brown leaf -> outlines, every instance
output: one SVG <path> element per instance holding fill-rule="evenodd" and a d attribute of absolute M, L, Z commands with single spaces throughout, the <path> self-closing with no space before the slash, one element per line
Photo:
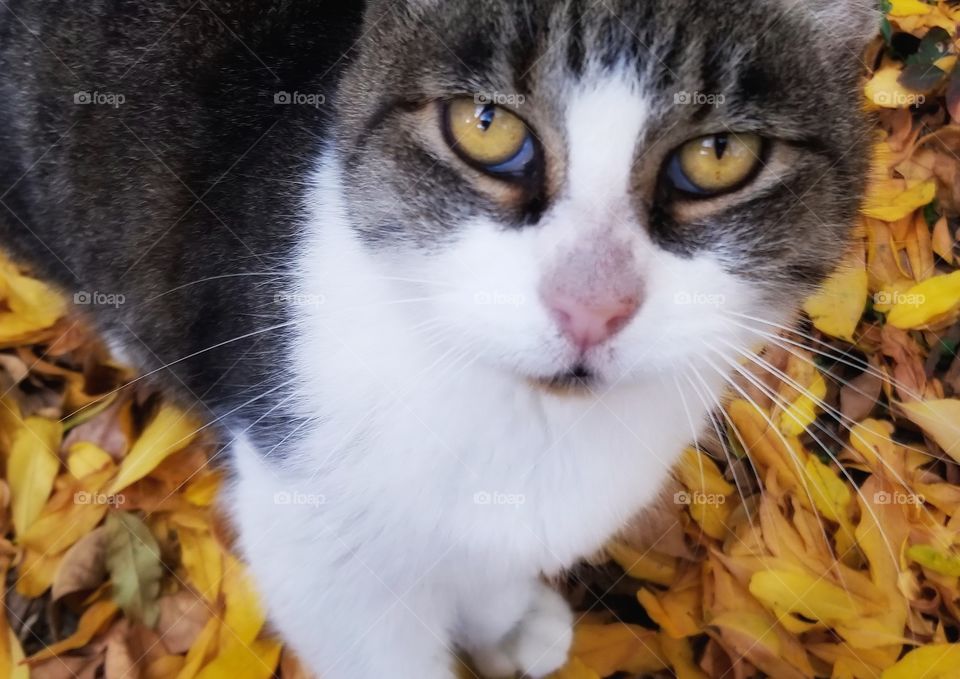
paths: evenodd
<path fill-rule="evenodd" d="M 72 593 L 95 589 L 105 580 L 107 574 L 105 562 L 106 548 L 108 537 L 105 528 L 101 526 L 83 537 L 68 550 L 54 578 L 51 596 L 56 601 Z"/>
<path fill-rule="evenodd" d="M 161 598 L 159 604 L 160 611 L 158 620 L 155 628 L 171 653 L 178 654 L 186 653 L 197 638 L 209 619 L 211 614 L 205 601 L 195 594 L 192 590 L 185 589 Z"/>

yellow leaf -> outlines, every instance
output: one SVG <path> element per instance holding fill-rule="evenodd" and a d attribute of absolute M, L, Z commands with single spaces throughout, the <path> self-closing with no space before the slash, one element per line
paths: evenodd
<path fill-rule="evenodd" d="M 180 527 L 177 531 L 181 548 L 181 561 L 187 572 L 189 581 L 200 594 L 211 602 L 216 602 L 220 594 L 224 565 L 224 556 L 218 542 L 208 533 Z"/>
<path fill-rule="evenodd" d="M 805 468 L 806 476 L 809 482 L 810 493 L 818 511 L 822 516 L 839 523 L 845 523 L 847 519 L 847 509 L 851 500 L 851 493 L 849 488 L 838 476 L 832 468 L 824 464 L 815 456 L 811 455 L 808 459 Z"/>
<path fill-rule="evenodd" d="M 24 657 L 22 648 L 18 639 L 9 625 L 6 615 L 0 615 L 0 676 L 10 679 L 29 679 L 29 671 L 27 667 L 20 664 Z M 0 565 L 0 577 L 5 583 L 8 570 L 6 561 Z M 6 611 L 4 591 L 0 591 L 0 609 Z"/>
<path fill-rule="evenodd" d="M 793 614 L 828 624 L 840 621 L 851 621 L 863 614 L 861 608 L 846 591 L 824 580 L 804 573 L 779 570 L 769 570 L 755 573 L 750 580 L 749 589 L 752 594 L 778 615 Z"/>
<path fill-rule="evenodd" d="M 217 615 L 212 615 L 187 653 L 184 664 L 177 675 L 177 679 L 194 679 L 208 657 L 212 657 L 216 645 L 215 641 L 218 636 L 218 631 L 221 623 Z"/>
<path fill-rule="evenodd" d="M 781 432 L 788 436 L 799 436 L 816 420 L 819 405 L 827 395 L 827 386 L 823 377 L 818 371 L 814 370 L 811 383 L 790 404 L 789 408 L 780 414 L 779 425 Z"/>
<path fill-rule="evenodd" d="M 610 556 L 630 577 L 643 581 L 647 581 L 666 586 L 671 585 L 676 573 L 676 564 L 674 558 L 660 554 L 651 550 L 641 553 L 621 543 L 611 543 L 606 549 Z"/>
<path fill-rule="evenodd" d="M 933 401 L 922 401 L 900 404 L 906 416 L 929 436 L 948 454 L 960 463 L 960 399 L 946 399 Z"/>
<path fill-rule="evenodd" d="M 698 634 L 701 630 L 696 617 L 701 597 L 699 589 L 689 588 L 685 590 L 670 590 L 658 596 L 646 588 L 642 588 L 637 593 L 638 600 L 650 616 L 661 628 L 666 636 L 678 639 Z"/>
<path fill-rule="evenodd" d="M 23 596 L 29 598 L 38 598 L 52 585 L 57 571 L 63 558 L 62 554 L 52 555 L 48 553 L 39 553 L 27 548 L 19 565 L 19 577 L 16 583 L 16 591 Z"/>
<path fill-rule="evenodd" d="M 211 506 L 216 498 L 221 484 L 221 475 L 215 472 L 204 472 L 188 485 L 184 492 L 184 498 L 192 504 L 203 507 Z"/>
<path fill-rule="evenodd" d="M 736 488 L 726 481 L 712 458 L 691 448 L 687 448 L 682 455 L 677 466 L 677 474 L 680 480 L 688 489 L 710 495 L 731 495 Z"/>
<path fill-rule="evenodd" d="M 804 309 L 818 329 L 831 336 L 851 341 L 866 307 L 868 292 L 868 275 L 863 267 L 844 266 L 829 278 L 815 295 L 809 298 L 804 305 Z"/>
<path fill-rule="evenodd" d="M 65 314 L 66 306 L 62 297 L 54 293 L 45 285 L 20 273 L 17 267 L 0 255 L 0 299 L 4 300 L 6 311 L 0 312 L 0 344 L 9 345 L 29 342 L 34 334 L 50 327 Z"/>
<path fill-rule="evenodd" d="M 960 644 L 935 644 L 917 648 L 909 653 L 893 666 L 883 672 L 880 679 L 957 679 L 960 663 Z"/>
<path fill-rule="evenodd" d="M 666 668 L 663 651 L 656 633 L 638 626 L 617 623 L 608 625 L 596 624 L 581 624 L 576 627 L 571 655 L 604 678 L 618 672 L 627 672 L 631 674 L 639 674 L 655 672 Z"/>
<path fill-rule="evenodd" d="M 117 606 L 112 601 L 98 601 L 89 607 L 81 616 L 74 634 L 67 638 L 48 646 L 27 660 L 31 663 L 35 663 L 87 645 L 95 635 L 105 628 L 107 623 L 114 617 L 118 610 Z"/>
<path fill-rule="evenodd" d="M 36 417 L 29 417 L 15 433 L 8 462 L 7 476 L 12 498 L 12 512 L 14 525 L 18 534 L 25 532 L 39 515 L 51 492 L 60 464 L 57 454 L 62 436 L 62 425 L 58 422 Z"/>
<path fill-rule="evenodd" d="M 905 17 L 917 15 L 925 15 L 933 11 L 932 7 L 921 0 L 890 0 L 890 9 L 888 13 L 890 17 Z"/>
<path fill-rule="evenodd" d="M 114 494 L 151 473 L 166 458 L 184 448 L 191 442 L 197 431 L 195 422 L 173 406 L 163 405 L 132 447 L 122 463 L 118 477 L 108 490 L 108 494 Z"/>
<path fill-rule="evenodd" d="M 23 650 L 17 637 L 14 633 L 12 629 L 7 628 L 5 634 L 6 640 L 0 639 L 0 675 L 8 679 L 29 679 L 29 668 L 22 663 L 24 656 Z M 1 629 L 6 626 L 5 622 L 0 628 Z"/>
<path fill-rule="evenodd" d="M 949 553 L 930 545 L 915 545 L 908 548 L 907 555 L 913 561 L 935 572 L 952 577 L 960 577 L 960 556 Z"/>
<path fill-rule="evenodd" d="M 731 631 L 754 644 L 764 645 L 772 656 L 779 656 L 781 652 L 781 645 L 773 626 L 768 619 L 756 614 L 740 611 L 731 611 L 719 615 L 710 620 L 710 626 Z"/>
<path fill-rule="evenodd" d="M 234 643 L 228 646 L 205 667 L 197 674 L 197 679 L 268 679 L 273 676 L 274 671 L 279 661 L 281 646 L 277 642 L 260 640 L 248 645 L 243 643 Z"/>
<path fill-rule="evenodd" d="M 98 446 L 88 442 L 78 442 L 71 445 L 68 450 L 67 461 L 67 468 L 75 478 L 81 479 L 106 467 L 113 464 L 113 458 Z"/>
<path fill-rule="evenodd" d="M 151 662 L 143 671 L 141 675 L 141 679 L 169 679 L 177 676 L 185 664 L 185 660 L 183 656 L 175 655 L 164 655 Z"/>
<path fill-rule="evenodd" d="M 929 204 L 936 197 L 937 185 L 935 180 L 906 182 L 896 179 L 889 179 L 872 182 L 862 211 L 866 216 L 889 222 L 896 222 L 911 214 L 916 210 Z"/>
<path fill-rule="evenodd" d="M 223 590 L 225 601 L 225 611 L 221 633 L 221 645 L 224 646 L 235 641 L 250 643 L 257 638 L 265 622 L 265 612 L 259 601 L 254 584 L 239 561 L 228 555 L 223 580 Z"/>
<path fill-rule="evenodd" d="M 898 297 L 901 301 L 890 310 L 887 319 L 890 324 L 900 329 L 912 329 L 921 328 L 943 315 L 960 308 L 960 270 L 950 274 L 934 276 L 909 289 L 904 295 Z"/>
<path fill-rule="evenodd" d="M 661 645 L 665 655 L 677 679 L 708 679 L 707 675 L 696 666 L 693 659 L 693 651 L 687 639 L 672 639 L 668 637 L 661 636 Z"/>

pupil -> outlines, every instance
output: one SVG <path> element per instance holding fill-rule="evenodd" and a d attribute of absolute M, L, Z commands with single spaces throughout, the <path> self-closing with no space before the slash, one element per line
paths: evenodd
<path fill-rule="evenodd" d="M 488 105 L 482 109 L 478 116 L 478 125 L 483 131 L 487 131 L 493 124 L 496 114 L 494 107 Z"/>
<path fill-rule="evenodd" d="M 714 142 L 714 149 L 717 160 L 721 160 L 725 154 L 729 144 L 729 140 L 726 134 L 715 135 Z"/>

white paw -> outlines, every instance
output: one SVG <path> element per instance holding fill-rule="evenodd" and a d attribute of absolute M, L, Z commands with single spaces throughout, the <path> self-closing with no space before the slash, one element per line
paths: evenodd
<path fill-rule="evenodd" d="M 513 676 L 518 673 L 533 679 L 546 677 L 566 664 L 573 636 L 573 616 L 566 601 L 552 589 L 542 584 L 535 595 L 531 605 L 520 621 L 498 646 L 476 654 L 475 660 L 478 670 L 488 677 L 496 678 Z"/>

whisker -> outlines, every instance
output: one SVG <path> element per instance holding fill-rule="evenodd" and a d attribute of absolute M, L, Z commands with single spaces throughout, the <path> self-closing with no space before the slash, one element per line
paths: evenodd
<path fill-rule="evenodd" d="M 852 437 L 856 436 L 857 440 L 866 445 L 870 445 L 864 438 L 855 432 L 854 428 L 857 424 L 834 409 L 822 400 L 818 398 L 794 380 L 790 376 L 771 365 L 760 357 L 752 356 L 748 353 L 738 349 L 736 350 L 760 367 L 770 372 L 821 407 L 824 411 L 829 412 L 842 426 L 845 419 L 853 425 L 845 427 Z M 876 457 L 896 481 L 906 488 L 910 488 L 910 484 L 880 455 Z M 840 439 L 834 434 L 815 421 L 812 425 L 816 427 L 833 438 L 835 442 L 846 448 L 846 443 Z M 808 431 L 811 436 L 838 465 L 843 468 L 841 463 L 813 433 Z M 789 405 L 778 396 L 780 400 L 780 406 L 786 412 Z M 846 472 L 845 475 L 850 483 L 857 487 L 852 478 Z M 886 439 L 901 448 L 905 448 L 890 438 Z M 932 514 L 924 507 L 930 518 L 934 518 Z M 915 450 L 919 452 L 929 455 L 927 451 Z M 768 393 L 767 396 L 775 397 Z"/>
<path fill-rule="evenodd" d="M 799 419 L 789 411 L 789 404 L 784 402 L 781 397 L 754 376 L 741 369 L 737 362 L 729 359 L 714 348 L 713 350 L 718 356 L 776 402 L 782 410 L 800 424 Z M 830 458 L 836 462 L 841 473 L 850 485 L 863 500 L 864 506 L 878 525 L 882 525 L 871 504 L 848 471 L 820 440 L 812 432 L 808 432 L 813 439 Z M 761 408 L 760 412 L 771 428 L 782 440 L 787 450 L 791 452 L 791 457 L 796 459 L 786 439 L 766 413 Z M 884 533 L 883 538 L 893 562 L 898 563 L 894 549 Z M 805 478 L 804 472 L 798 468 L 798 475 L 801 479 Z M 816 506 L 808 490 L 812 507 L 816 510 Z M 741 394 L 745 393 L 737 385 L 737 389 Z M 826 532 L 824 528 L 824 536 Z"/>
<path fill-rule="evenodd" d="M 757 410 L 768 424 L 770 428 L 778 437 L 783 445 L 796 469 L 798 479 L 802 485 L 811 507 L 815 510 L 816 506 L 805 472 L 795 452 L 777 426 L 761 407 L 757 406 Z M 704 356 L 703 358 L 707 363 L 711 367 L 747 401 L 756 405 L 743 388 L 728 376 L 726 372 L 718 368 L 714 363 Z M 820 528 L 825 545 L 836 561 L 836 556 L 825 527 L 820 522 Z M 715 348 L 705 343 L 709 350 L 727 363 L 736 365 L 736 361 L 731 361 L 721 352 Z"/>

